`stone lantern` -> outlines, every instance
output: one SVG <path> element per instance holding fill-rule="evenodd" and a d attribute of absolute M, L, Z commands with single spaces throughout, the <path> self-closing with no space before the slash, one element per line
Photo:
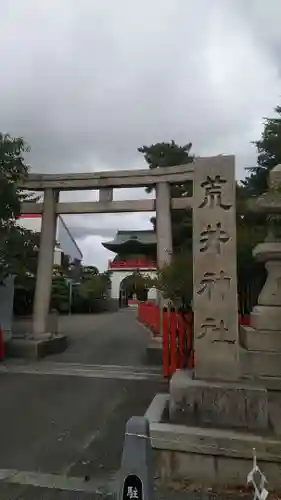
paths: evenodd
<path fill-rule="evenodd" d="M 257 261 L 264 263 L 267 273 L 267 279 L 261 291 L 256 305 L 250 315 L 250 326 L 240 326 L 240 338 L 243 349 L 241 358 L 242 366 L 242 372 L 249 378 L 263 378 L 268 387 L 279 385 L 279 381 L 275 379 L 280 377 L 280 388 L 281 386 L 281 165 L 277 165 L 269 174 L 269 191 L 257 200 L 257 209 L 267 213 L 268 231 L 265 240 L 254 248 L 253 255 Z"/>

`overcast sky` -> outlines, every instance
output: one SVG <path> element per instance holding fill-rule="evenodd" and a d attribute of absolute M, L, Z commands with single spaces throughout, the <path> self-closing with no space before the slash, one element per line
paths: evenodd
<path fill-rule="evenodd" d="M 273 107 L 280 103 L 281 71 L 280 0 L 149 0 L 0 0 L 1 11 L 0 22 L 1 64 L 0 93 L 0 131 L 24 137 L 33 149 L 28 159 L 34 172 L 93 171 L 115 169 L 144 168 L 143 160 L 137 149 L 140 145 L 173 139 L 180 143 L 193 142 L 193 152 L 197 155 L 236 154 L 237 177 L 241 178 L 245 167 L 255 165 L 255 151 L 250 141 L 260 137 L 262 117 L 272 114 Z M 103 249 L 100 242 L 112 238 L 117 229 L 150 229 L 149 213 L 117 216 L 67 216 L 65 220 L 76 236 L 86 264 L 94 264 L 103 270 L 112 254 Z M 118 199 L 143 197 L 142 190 L 124 191 L 114 196 Z M 75 199 L 96 199 L 96 193 L 76 194 Z"/>

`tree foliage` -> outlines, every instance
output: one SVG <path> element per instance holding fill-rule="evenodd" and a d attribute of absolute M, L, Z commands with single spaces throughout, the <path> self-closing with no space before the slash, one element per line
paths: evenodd
<path fill-rule="evenodd" d="M 83 272 L 81 276 L 81 277 L 84 281 L 86 279 L 91 279 L 91 278 L 99 275 L 99 271 L 97 267 L 95 266 L 83 266 Z"/>
<path fill-rule="evenodd" d="M 32 194 L 25 193 L 18 187 L 21 181 L 22 183 L 28 176 L 29 166 L 25 164 L 24 158 L 24 154 L 30 150 L 29 146 L 24 142 L 23 138 L 16 138 L 12 137 L 8 134 L 0 134 L 0 227 L 3 229 L 17 218 L 21 212 L 21 203 L 24 201 L 34 201 L 34 195 Z"/>
<path fill-rule="evenodd" d="M 176 307 L 188 307 L 192 301 L 193 289 L 193 273 L 192 252 L 185 252 L 183 253 L 179 253 L 174 255 L 170 264 L 166 264 L 162 269 L 158 270 L 157 277 L 154 283 L 155 287 L 162 292 L 163 296 L 170 299 Z"/>
<path fill-rule="evenodd" d="M 194 162 L 194 157 L 191 153 L 192 143 L 188 143 L 182 146 L 176 144 L 174 140 L 170 142 L 164 142 L 153 144 L 149 146 L 143 146 L 137 149 L 142 153 L 150 169 L 154 169 L 160 167 L 176 166 L 188 164 Z M 180 248 L 190 248 L 192 233 L 192 215 L 190 210 L 176 210 L 172 212 L 173 245 L 176 252 Z M 188 182 L 184 183 L 171 185 L 171 197 L 176 198 L 190 196 L 192 195 L 192 182 Z M 154 188 L 149 186 L 146 190 L 149 192 Z M 152 218 L 151 221 L 155 227 L 155 218 Z"/>
<path fill-rule="evenodd" d="M 173 139 L 171 142 L 166 142 L 156 143 L 149 146 L 142 146 L 137 150 L 144 155 L 144 158 L 150 169 L 154 169 L 159 167 L 176 166 L 188 164 L 193 162 L 194 156 L 190 154 L 192 143 L 188 143 L 180 147 Z M 185 194 L 191 186 L 190 182 L 189 184 L 176 184 L 171 187 L 173 197 L 178 197 Z M 150 186 L 146 188 L 146 192 L 152 192 L 153 187 Z"/>
<path fill-rule="evenodd" d="M 56 310 L 62 313 L 69 312 L 70 304 L 70 300 L 69 283 L 66 277 L 60 276 L 54 276 L 52 282 L 51 306 L 50 307 L 51 310 Z"/>
<path fill-rule="evenodd" d="M 173 253 L 172 262 L 159 271 L 156 278 L 153 283 L 157 289 L 161 291 L 166 298 L 170 298 L 175 304 L 189 304 L 192 297 L 192 214 L 190 210 L 174 210 L 171 214 L 172 223 Z M 192 144 L 191 142 L 181 146 L 173 140 L 170 142 L 162 142 L 139 148 L 138 151 L 142 153 L 150 169 L 173 166 L 185 165 L 194 162 L 194 155 L 191 154 Z M 170 189 L 171 197 L 174 198 L 192 196 L 192 182 L 171 185 Z M 156 218 L 152 218 L 151 221 L 155 227 Z M 148 187 L 147 190 L 149 192 L 154 188 Z"/>
<path fill-rule="evenodd" d="M 256 303 L 257 296 L 264 283 L 266 277 L 266 273 L 263 264 L 256 262 L 252 255 L 252 251 L 256 244 L 264 240 L 267 233 L 268 219 L 268 215 L 263 213 L 253 213 L 247 212 L 243 218 L 238 220 L 237 233 L 238 265 L 238 286 L 240 290 L 249 287 L 250 282 L 253 293 L 252 305 Z M 260 139 L 253 142 L 257 151 L 257 165 L 247 169 L 250 173 L 242 183 L 239 192 L 240 199 L 259 196 L 268 190 L 268 176 L 271 169 L 281 162 L 281 106 L 277 106 L 275 109 L 276 116 L 264 119 L 264 127 Z M 277 223 L 280 228 L 280 223 L 279 216 L 277 216 Z"/>
<path fill-rule="evenodd" d="M 19 184 L 25 180 L 28 174 L 29 168 L 25 163 L 24 158 L 24 153 L 30 150 L 22 138 L 14 138 L 7 134 L 0 134 L 0 278 L 2 279 L 9 274 L 32 273 L 36 264 L 39 240 L 39 236 L 32 232 L 16 226 L 15 223 L 17 218 L 21 212 L 21 203 L 24 201 L 33 201 L 36 199 L 33 194 L 24 193 L 19 187 Z"/>
<path fill-rule="evenodd" d="M 110 284 L 109 272 L 89 274 L 89 266 L 81 266 L 79 282 L 73 279 L 71 264 L 67 269 L 63 266 L 54 265 L 53 270 L 52 289 L 50 309 L 55 309 L 62 314 L 70 312 L 77 313 L 84 313 L 99 312 L 107 309 L 107 301 Z M 33 302 L 36 278 L 35 275 L 20 275 L 16 280 L 14 307 L 15 313 L 19 315 L 32 314 Z M 93 272 L 97 269 L 93 265 Z M 71 304 L 69 298 L 72 297 Z M 70 287 L 73 289 L 71 294 Z"/>
<path fill-rule="evenodd" d="M 88 300 L 92 300 L 101 298 L 105 298 L 108 288 L 109 283 L 108 280 L 108 276 L 104 273 L 100 274 L 96 274 L 91 276 L 92 277 L 87 276 L 86 278 L 82 280 L 79 290 L 80 295 Z"/>
<path fill-rule="evenodd" d="M 172 212 L 173 249 L 174 253 L 171 264 L 167 265 L 159 272 L 155 283 L 157 288 L 162 291 L 163 295 L 170 298 L 175 303 L 189 304 L 192 297 L 193 278 L 192 267 L 192 216 L 190 211 L 186 210 Z M 250 282 L 253 286 L 259 283 L 254 290 L 260 290 L 265 277 L 263 265 L 255 262 L 252 256 L 253 247 L 265 238 L 266 230 L 266 219 L 264 215 L 246 212 L 243 216 L 237 213 L 237 266 L 239 290 L 243 290 L 242 296 Z M 236 186 L 237 201 L 242 201 L 250 196 L 256 196 L 267 190 L 268 171 L 281 161 L 281 107 L 276 107 L 277 118 L 266 119 L 261 139 L 255 142 L 258 154 L 257 166 L 251 169 L 251 173 L 242 184 Z M 190 155 L 191 143 L 180 147 L 173 140 L 170 144 L 164 142 L 142 147 L 138 150 L 143 154 L 149 168 L 153 168 L 185 164 L 193 161 L 194 157 Z M 171 195 L 175 197 L 192 195 L 192 186 L 190 182 L 180 186 L 176 185 L 171 188 Z M 151 219 L 155 228 L 155 220 Z M 151 187 L 146 190 L 151 191 Z"/>
<path fill-rule="evenodd" d="M 2 240 L 2 244 L 0 248 L 0 275 L 2 279 L 11 274 L 22 277 L 23 281 L 27 276 L 35 276 L 37 267 L 38 253 L 40 241 L 40 234 L 29 231 L 11 224 L 6 229 Z"/>
<path fill-rule="evenodd" d="M 274 109 L 277 116 L 270 118 L 265 118 L 264 127 L 260 140 L 254 141 L 257 151 L 257 165 L 247 169 L 251 172 L 242 183 L 247 196 L 257 196 L 263 193 L 267 190 L 267 180 L 269 171 L 276 165 L 281 163 L 281 106 L 278 106 Z"/>
<path fill-rule="evenodd" d="M 154 280 L 148 275 L 143 274 L 138 269 L 124 279 L 122 283 L 122 287 L 126 290 L 128 296 L 135 294 L 138 300 L 146 300 L 147 291 L 154 285 Z"/>

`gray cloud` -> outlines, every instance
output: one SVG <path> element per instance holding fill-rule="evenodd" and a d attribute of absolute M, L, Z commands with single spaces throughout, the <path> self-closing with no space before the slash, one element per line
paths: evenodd
<path fill-rule="evenodd" d="M 72 235 L 75 239 L 79 239 L 82 240 L 87 237 L 91 235 L 94 236 L 98 236 L 103 237 L 105 242 L 106 241 L 114 237 L 116 231 L 114 229 L 110 228 L 91 228 L 79 227 L 71 225 L 71 231 Z"/>
<path fill-rule="evenodd" d="M 33 171 L 50 172 L 107 170 L 121 168 L 141 168 L 145 165 L 137 149 L 140 145 L 171 139 L 184 143 L 192 140 L 194 153 L 205 155 L 221 153 L 235 153 L 237 160 L 237 176 L 242 177 L 244 167 L 254 165 L 256 152 L 249 142 L 260 135 L 262 117 L 270 114 L 280 98 L 280 44 L 279 23 L 281 8 L 279 0 L 270 0 L 270 7 L 262 0 L 172 0 L 115 1 L 111 0 L 47 0 L 40 2 L 33 0 L 2 0 L 0 24 L 1 60 L 0 97 L 1 108 L 0 129 L 26 138 L 33 148 L 28 158 Z M 109 216 L 65 218 L 83 238 L 78 240 L 89 264 L 97 260 L 105 265 L 107 256 L 101 248 L 98 236 L 119 228 L 149 227 L 149 214 L 108 217 Z M 92 199 L 96 193 L 66 195 L 61 198 Z M 143 197 L 142 190 L 134 193 L 117 193 L 116 197 Z"/>

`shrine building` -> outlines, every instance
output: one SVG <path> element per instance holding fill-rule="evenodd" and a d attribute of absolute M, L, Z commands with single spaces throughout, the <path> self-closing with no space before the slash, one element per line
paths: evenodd
<path fill-rule="evenodd" d="M 156 233 L 152 230 L 136 231 L 125 231 L 119 230 L 113 240 L 103 243 L 103 246 L 116 254 L 114 258 L 108 262 L 108 267 L 111 277 L 111 299 L 117 302 L 120 307 L 142 300 L 148 300 L 155 301 L 157 294 L 156 289 L 144 290 L 138 298 L 131 286 L 127 286 L 126 282 L 129 283 L 129 278 L 133 273 L 137 271 L 144 275 L 155 277 L 157 268 L 156 260 L 157 252 L 157 244 Z"/>

